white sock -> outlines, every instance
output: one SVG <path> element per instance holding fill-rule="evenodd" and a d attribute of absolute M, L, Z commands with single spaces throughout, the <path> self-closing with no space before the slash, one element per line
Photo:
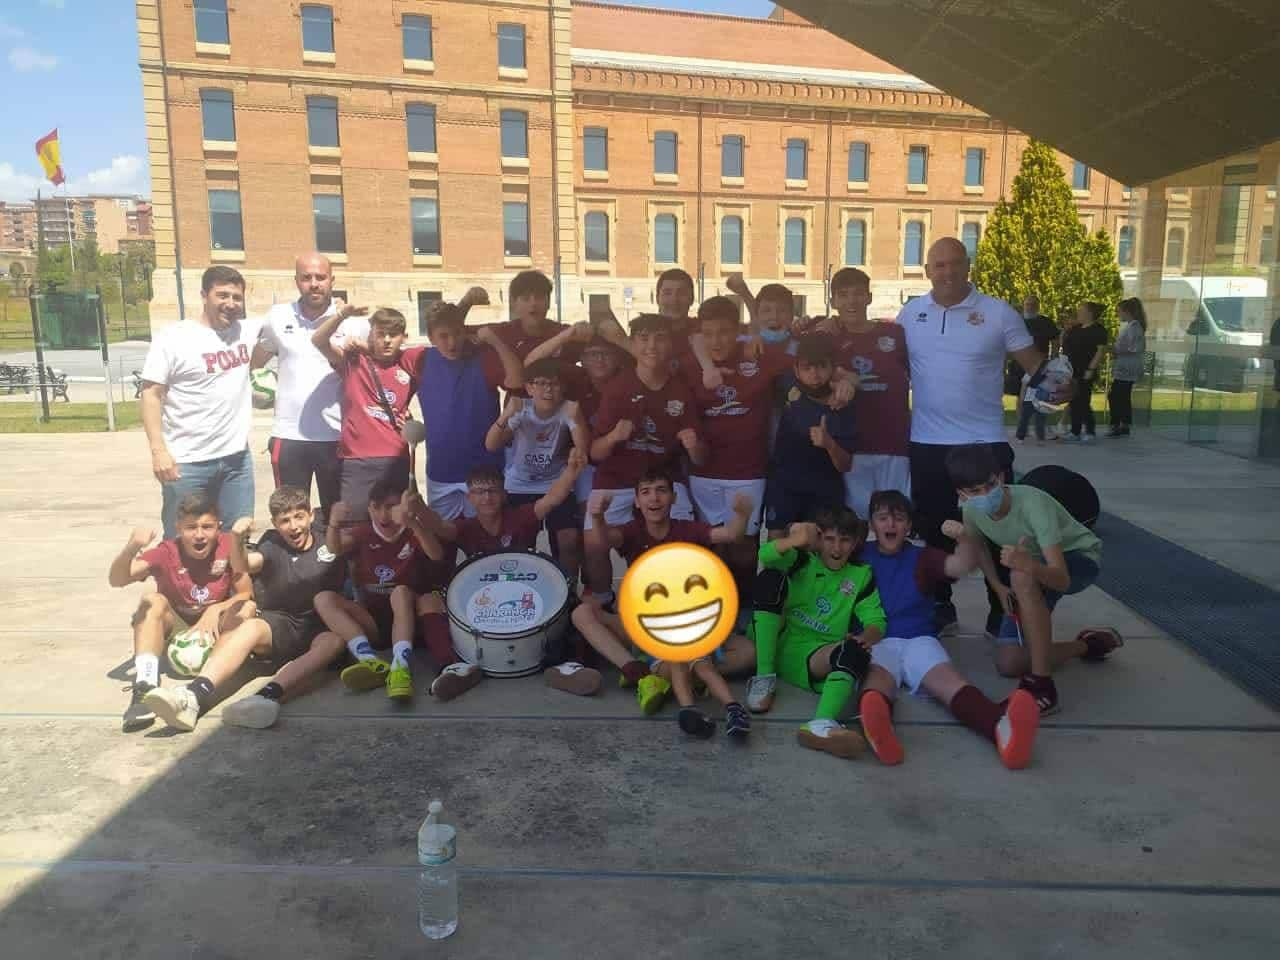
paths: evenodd
<path fill-rule="evenodd" d="M 412 643 L 408 641 L 401 641 L 393 644 L 393 658 L 392 663 L 393 667 L 409 668 L 409 657 L 412 647 Z"/>
<path fill-rule="evenodd" d="M 365 635 L 358 635 L 346 643 L 352 656 L 362 661 L 376 659 L 376 655 L 368 639 Z"/>
<path fill-rule="evenodd" d="M 159 686 L 159 659 L 157 655 L 144 653 L 135 655 L 135 683 L 147 683 L 153 686 Z"/>

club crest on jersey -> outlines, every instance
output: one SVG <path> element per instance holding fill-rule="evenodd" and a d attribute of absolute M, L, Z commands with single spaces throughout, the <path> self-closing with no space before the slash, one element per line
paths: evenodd
<path fill-rule="evenodd" d="M 326 545 L 322 544 L 317 550 L 316 555 L 317 559 L 322 562 L 329 563 L 336 559 L 335 555 Z"/>
<path fill-rule="evenodd" d="M 896 338 L 889 336 L 883 336 L 877 339 L 877 346 L 880 351 L 888 353 L 893 351 L 896 346 Z"/>
<path fill-rule="evenodd" d="M 737 397 L 737 393 L 736 388 L 726 384 L 722 384 L 716 391 L 718 397 L 727 404 L 735 402 Z"/>
<path fill-rule="evenodd" d="M 500 542 L 503 547 L 506 548 L 510 547 L 512 542 L 512 536 L 509 534 L 505 534 L 500 538 Z"/>
<path fill-rule="evenodd" d="M 395 379 L 400 383 L 405 385 L 409 384 L 411 378 L 407 371 L 398 368 L 395 374 Z"/>
<path fill-rule="evenodd" d="M 822 616 L 826 616 L 830 614 L 832 609 L 830 601 L 823 597 L 818 597 L 815 604 L 819 614 Z"/>
<path fill-rule="evenodd" d="M 385 585 L 394 579 L 395 575 L 395 568 L 385 565 L 377 565 L 373 571 L 374 575 L 378 580 L 379 585 Z"/>
<path fill-rule="evenodd" d="M 852 364 L 855 371 L 859 376 L 865 376 L 873 370 L 873 361 L 866 357 L 860 356 L 856 356 L 852 358 Z"/>
<path fill-rule="evenodd" d="M 397 555 L 397 558 L 401 560 L 407 560 L 412 554 L 412 545 L 406 542 Z"/>
<path fill-rule="evenodd" d="M 193 584 L 190 593 L 191 599 L 197 604 L 203 605 L 209 601 L 211 594 L 210 589 L 206 586 Z"/>
<path fill-rule="evenodd" d="M 915 318 L 915 322 L 928 322 L 929 317 L 927 312 L 919 312 Z"/>
<path fill-rule="evenodd" d="M 645 416 L 643 423 L 643 427 L 647 435 L 652 436 L 656 435 L 657 429 L 655 421 L 650 417 Z"/>
<path fill-rule="evenodd" d="M 979 326 L 985 322 L 984 314 L 980 311 L 971 311 L 967 317 L 967 321 L 970 325 Z"/>
<path fill-rule="evenodd" d="M 229 562 L 225 559 L 215 559 L 212 563 L 210 568 L 212 576 L 221 576 L 226 570 Z"/>
<path fill-rule="evenodd" d="M 749 378 L 756 376 L 759 371 L 759 364 L 753 361 L 743 361 L 738 364 L 738 371 L 741 376 Z"/>
<path fill-rule="evenodd" d="M 666 404 L 665 411 L 668 416 L 673 417 L 677 417 L 681 416 L 684 410 L 684 405 L 682 401 L 678 400 L 669 400 Z"/>
<path fill-rule="evenodd" d="M 839 589 L 842 594 L 846 596 L 851 596 L 854 594 L 855 586 L 852 581 L 846 579 L 841 582 Z"/>

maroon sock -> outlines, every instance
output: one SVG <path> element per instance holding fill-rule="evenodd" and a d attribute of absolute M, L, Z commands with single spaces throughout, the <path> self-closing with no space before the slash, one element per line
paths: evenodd
<path fill-rule="evenodd" d="M 1002 708 L 985 696 L 982 692 L 972 685 L 966 685 L 955 694 L 949 706 L 951 712 L 961 723 L 994 742 L 996 735 L 996 728 L 1003 713 Z"/>
<path fill-rule="evenodd" d="M 638 683 L 640 679 L 650 674 L 649 667 L 643 662 L 639 660 L 633 660 L 625 664 L 621 669 L 622 673 L 630 683 Z"/>
<path fill-rule="evenodd" d="M 861 694 L 859 698 L 859 713 L 863 711 L 863 703 L 869 697 L 874 695 L 885 701 L 892 718 L 894 703 L 878 690 L 870 689 L 866 689 Z"/>
<path fill-rule="evenodd" d="M 419 622 L 423 639 L 429 654 L 441 669 L 460 660 L 453 649 L 447 618 L 444 613 L 427 613 L 420 616 Z"/>

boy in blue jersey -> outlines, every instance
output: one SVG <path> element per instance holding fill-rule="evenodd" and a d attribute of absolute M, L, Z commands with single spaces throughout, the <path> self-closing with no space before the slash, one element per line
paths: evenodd
<path fill-rule="evenodd" d="M 995 704 L 957 670 L 935 635 L 933 594 L 940 583 L 967 575 L 978 565 L 978 546 L 965 540 L 958 543 L 955 554 L 909 542 L 911 504 L 904 494 L 896 490 L 875 491 L 870 500 L 870 524 L 877 540 L 864 546 L 860 560 L 872 568 L 887 621 L 886 637 L 871 648 L 871 663 L 860 698 L 860 711 L 865 737 L 880 760 L 887 765 L 900 764 L 905 756 L 892 724 L 891 706 L 900 686 L 918 694 L 922 690 L 944 704 L 959 721 L 995 743 L 1002 763 L 1010 769 L 1021 769 L 1029 763 L 1039 721 L 1039 708 L 1029 692 L 1019 689 L 1003 704 Z"/>
<path fill-rule="evenodd" d="M 854 437 L 854 418 L 851 406 L 832 408 L 835 344 L 829 336 L 814 333 L 798 340 L 794 364 L 794 379 L 787 390 L 776 433 L 765 497 L 767 526 L 771 537 L 781 536 L 792 524 L 811 520 L 821 510 L 844 506 L 844 473 L 851 468 Z"/>

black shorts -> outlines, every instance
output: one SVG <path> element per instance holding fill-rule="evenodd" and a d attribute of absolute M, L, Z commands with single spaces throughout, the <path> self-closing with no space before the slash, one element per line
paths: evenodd
<path fill-rule="evenodd" d="M 578 504 L 576 498 L 571 493 L 566 500 L 552 510 L 544 519 L 543 524 L 549 534 L 553 535 L 561 529 L 580 529 L 582 524 L 578 512 Z M 507 504 L 513 507 L 535 503 L 544 495 L 535 493 L 525 494 L 507 494 Z"/>
<path fill-rule="evenodd" d="M 340 497 L 352 510 L 354 521 L 359 522 L 367 517 L 367 508 L 370 492 L 375 485 L 386 478 L 395 482 L 397 491 L 402 492 L 409 486 L 409 458 L 379 457 L 358 459 L 342 459 L 340 470 Z"/>
<path fill-rule="evenodd" d="M 771 478 L 767 483 L 764 504 L 767 530 L 786 530 L 792 523 L 812 522 L 819 511 L 825 508 L 836 508 L 844 506 L 844 491 L 843 484 L 837 489 L 833 489 L 825 493 L 786 487 Z"/>
<path fill-rule="evenodd" d="M 259 618 L 266 622 L 271 631 L 271 659 L 278 663 L 288 662 L 306 653 L 317 636 L 327 629 L 318 614 L 313 611 L 300 615 L 268 610 L 258 612 Z"/>

